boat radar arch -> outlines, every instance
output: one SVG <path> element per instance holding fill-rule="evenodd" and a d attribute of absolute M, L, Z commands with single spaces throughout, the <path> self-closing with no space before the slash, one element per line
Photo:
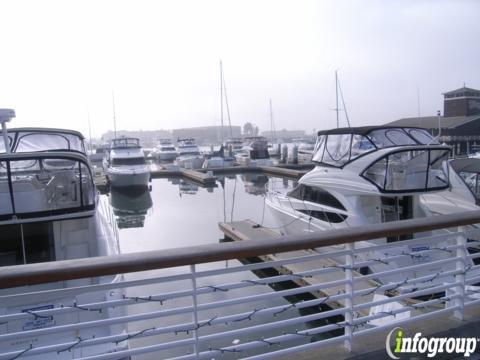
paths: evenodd
<path fill-rule="evenodd" d="M 10 153 L 9 143 L 8 138 L 6 124 L 8 122 L 13 118 L 15 117 L 15 111 L 12 109 L 0 109 L 0 121 L 2 128 L 3 137 L 6 151 L 8 153 Z"/>

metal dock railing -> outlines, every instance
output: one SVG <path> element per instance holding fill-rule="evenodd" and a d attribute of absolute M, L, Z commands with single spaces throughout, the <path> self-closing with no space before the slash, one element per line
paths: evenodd
<path fill-rule="evenodd" d="M 420 326 L 443 315 L 464 318 L 466 309 L 480 309 L 479 292 L 472 285 L 480 283 L 479 247 L 480 231 L 470 225 L 480 222 L 480 211 L 469 212 L 293 236 L 286 236 L 111 256 L 6 267 L 0 269 L 0 289 L 22 286 L 16 295 L 0 295 L 0 305 L 23 303 L 34 297 L 45 304 L 57 298 L 74 299 L 87 292 L 122 292 L 120 297 L 105 297 L 105 301 L 90 303 L 68 301 L 52 308 L 5 314 L 0 314 L 0 359 L 15 359 L 44 354 L 59 354 L 77 350 L 75 357 L 89 359 L 115 359 L 154 352 L 155 358 L 208 359 L 230 356 L 237 358 L 268 359 L 312 349 L 320 349 L 339 343 L 350 350 L 360 336 L 379 334 L 388 329 L 410 323 Z M 66 314 L 95 313 L 119 308 L 127 310 L 123 314 L 97 319 L 67 323 L 52 321 L 46 326 L 8 333 L 8 325 L 40 318 L 61 319 Z M 87 285 L 29 293 L 27 285 L 117 274 L 125 273 L 125 280 L 119 282 Z M 375 250 L 385 250 L 385 257 L 358 261 L 358 255 L 374 249 L 356 246 L 361 241 L 422 232 L 420 237 L 405 241 L 375 245 Z M 387 264 L 401 257 L 422 259 L 414 265 L 360 276 L 355 275 L 358 269 L 377 262 Z M 81 350 L 95 345 L 127 341 L 131 348 L 117 352 L 83 356 Z M 127 332 L 102 336 L 87 336 L 86 329 L 128 324 Z M 251 274 L 255 271 L 282 267 L 292 269 L 297 265 L 307 263 L 308 267 L 290 273 L 272 274 L 259 278 Z M 295 256 L 283 256 L 258 263 L 243 264 L 228 261 L 289 252 Z M 393 275 L 400 276 L 409 271 L 428 269 L 422 276 L 389 281 L 381 281 Z M 268 285 L 305 279 L 298 287 L 270 291 Z M 395 247 L 422 244 L 422 250 L 389 255 L 389 250 Z M 311 299 L 285 302 L 284 298 L 317 291 L 317 296 Z M 69 331 L 78 333 L 77 339 L 55 343 L 56 336 Z M 337 248 L 319 253 L 300 251 L 333 245 Z M 445 235 L 429 235 L 424 232 L 445 228 Z M 326 258 L 344 259 L 341 263 L 326 265 Z M 32 340 L 43 336 L 52 340 L 47 344 Z M 378 311 L 381 305 L 396 304 L 387 311 Z M 440 260 L 434 260 L 434 253 L 447 254 Z M 301 310 L 313 308 L 320 310 L 305 314 Z M 373 293 L 388 296 L 372 297 Z M 440 270 L 428 273 L 433 267 Z M 338 274 L 332 280 L 330 273 Z"/>

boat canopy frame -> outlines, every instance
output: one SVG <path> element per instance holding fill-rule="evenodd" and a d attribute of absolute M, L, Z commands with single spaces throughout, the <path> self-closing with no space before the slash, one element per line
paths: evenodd
<path fill-rule="evenodd" d="M 0 198 L 5 198 L 0 201 L 0 222 L 17 222 L 36 220 L 54 217 L 62 218 L 62 217 L 72 218 L 72 214 L 77 214 L 81 217 L 92 216 L 96 205 L 96 191 L 90 166 L 86 156 L 73 151 L 65 152 L 55 152 L 42 152 L 7 154 L 0 154 Z"/>
<path fill-rule="evenodd" d="M 342 168 L 352 162 L 366 155 L 381 149 L 401 146 L 436 145 L 440 145 L 424 128 L 416 127 L 398 127 L 376 126 L 368 126 L 364 127 L 341 128 L 319 131 L 313 153 L 312 162 L 330 167 L 338 168 Z"/>
<path fill-rule="evenodd" d="M 426 192 L 439 191 L 450 188 L 450 183 L 448 167 L 448 157 L 451 150 L 448 146 L 418 146 L 409 148 L 405 147 L 389 152 L 371 162 L 360 174 L 360 176 L 374 185 L 381 193 L 392 194 L 397 194 Z M 422 157 L 427 154 L 426 160 L 425 178 L 423 186 L 411 186 L 413 182 L 418 183 L 421 179 L 423 171 L 416 171 L 415 166 L 408 166 L 409 161 L 418 160 L 422 161 Z M 380 181 L 383 172 L 383 182 L 376 181 L 375 176 L 380 176 Z M 433 166 L 441 160 L 439 168 L 432 170 Z M 403 189 L 394 188 L 401 185 L 405 185 Z M 432 152 L 438 152 L 437 156 L 432 156 Z M 438 185 L 438 181 L 442 182 L 445 185 Z M 409 176 L 408 169 L 413 176 Z M 396 157 L 393 162 L 389 160 Z M 444 175 L 443 179 L 438 175 Z M 410 188 L 407 186 L 410 180 Z"/>

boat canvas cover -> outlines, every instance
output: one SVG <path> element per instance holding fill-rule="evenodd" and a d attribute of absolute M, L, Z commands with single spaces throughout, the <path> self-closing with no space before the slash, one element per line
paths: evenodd
<path fill-rule="evenodd" d="M 75 151 L 85 153 L 83 138 L 80 133 L 60 130 L 29 130 L 10 130 L 8 132 L 9 145 L 12 153 L 38 152 L 49 151 Z M 5 145 L 4 141 L 0 141 L 0 153 L 5 153 Z"/>

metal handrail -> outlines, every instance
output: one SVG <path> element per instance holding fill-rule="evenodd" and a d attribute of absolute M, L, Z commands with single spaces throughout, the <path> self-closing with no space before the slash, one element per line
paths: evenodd
<path fill-rule="evenodd" d="M 346 228 L 301 235 L 291 235 L 274 238 L 262 238 L 255 241 L 212 244 L 174 249 L 169 249 L 108 256 L 13 266 L 0 268 L 0 288 L 4 288 L 83 278 L 159 269 L 205 263 L 230 259 L 252 257 L 274 253 L 293 251 L 303 249 L 353 243 L 366 240 L 453 227 L 469 225 L 480 223 L 480 211 L 469 211 L 460 213 L 392 222 Z"/>

